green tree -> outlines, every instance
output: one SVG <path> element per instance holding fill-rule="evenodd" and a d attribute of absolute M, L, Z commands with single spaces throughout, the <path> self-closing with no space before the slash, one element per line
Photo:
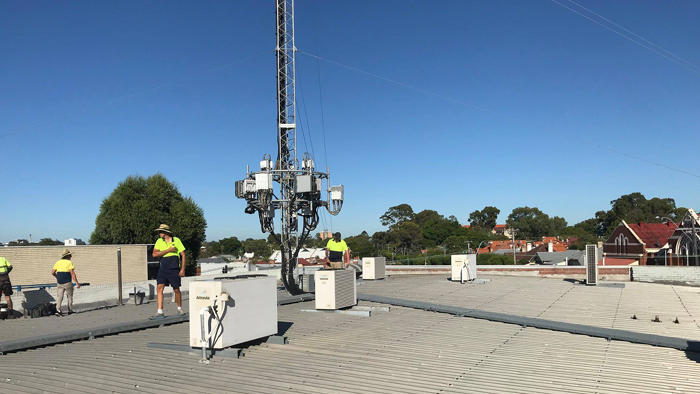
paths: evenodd
<path fill-rule="evenodd" d="M 414 212 L 412 208 L 409 204 L 402 204 L 395 206 L 391 207 L 380 217 L 381 225 L 386 226 L 393 227 L 400 223 L 412 220 L 414 216 Z"/>
<path fill-rule="evenodd" d="M 222 254 L 222 248 L 221 243 L 217 241 L 207 242 L 206 247 L 207 251 L 210 256 L 214 256 Z"/>
<path fill-rule="evenodd" d="M 38 245 L 42 246 L 55 245 L 64 245 L 64 242 L 62 242 L 58 240 L 54 240 L 50 238 L 42 238 L 38 243 Z"/>
<path fill-rule="evenodd" d="M 497 223 L 497 218 L 501 211 L 497 208 L 492 206 L 486 206 L 482 211 L 477 210 L 473 212 L 469 215 L 469 222 L 471 227 L 480 228 L 491 230 L 494 228 Z"/>
<path fill-rule="evenodd" d="M 491 253 L 486 253 L 482 254 L 477 254 L 477 265 L 513 265 L 513 259 L 512 255 L 509 256 Z"/>
<path fill-rule="evenodd" d="M 566 227 L 567 229 L 567 222 L 564 218 L 556 216 L 551 218 L 551 234 L 547 234 L 550 235 L 559 236 L 563 232 Z"/>
<path fill-rule="evenodd" d="M 426 223 L 422 230 L 422 234 L 425 239 L 431 243 L 429 246 L 441 245 L 448 237 L 462 235 L 466 230 L 455 220 L 447 218 L 441 218 L 437 219 L 434 219 Z"/>
<path fill-rule="evenodd" d="M 248 239 L 242 242 L 244 249 L 246 253 L 254 253 L 254 258 L 257 260 L 267 260 L 272 254 L 272 248 L 268 242 L 264 239 Z"/>
<path fill-rule="evenodd" d="M 272 245 L 277 245 L 275 246 L 279 247 L 279 238 L 272 234 L 269 234 L 267 238 L 267 242 Z"/>
<path fill-rule="evenodd" d="M 443 215 L 441 215 L 436 211 L 427 209 L 415 214 L 413 221 L 417 224 L 422 228 L 429 222 L 436 219 L 444 219 Z"/>
<path fill-rule="evenodd" d="M 595 217 L 584 221 L 575 225 L 581 227 L 586 228 L 589 233 L 603 237 L 608 237 L 619 224 L 623 220 L 629 223 L 644 222 L 661 222 L 663 217 L 668 217 L 675 221 L 680 219 L 688 209 L 677 207 L 674 199 L 670 198 L 657 198 L 647 199 L 642 193 L 634 192 L 620 197 L 610 202 L 612 208 L 607 211 L 600 211 L 596 212 Z"/>
<path fill-rule="evenodd" d="M 396 225 L 392 233 L 394 239 L 397 247 L 408 252 L 419 250 L 423 238 L 421 228 L 415 223 L 409 221 L 405 221 Z"/>
<path fill-rule="evenodd" d="M 220 254 L 227 254 L 237 256 L 235 255 L 240 255 L 243 250 L 242 243 L 235 237 L 231 237 L 222 239 L 218 242 L 221 248 Z"/>
<path fill-rule="evenodd" d="M 146 178 L 139 176 L 129 176 L 116 187 L 111 194 L 102 201 L 95 228 L 90 238 L 90 244 L 96 245 L 113 244 L 152 244 L 158 239 L 153 230 L 163 223 L 169 224 L 174 235 L 181 239 L 186 249 L 187 264 L 186 271 L 187 275 L 193 275 L 201 246 L 205 239 L 206 222 L 201 208 L 189 197 L 184 197 L 175 185 L 169 181 L 161 173 Z"/>
<path fill-rule="evenodd" d="M 551 235 L 552 231 L 552 223 L 548 215 L 544 213 L 537 208 L 524 207 L 520 207 L 514 209 L 507 219 L 507 224 L 513 228 L 515 232 L 515 236 L 519 238 L 526 238 L 533 239 L 540 238 L 544 236 Z"/>
<path fill-rule="evenodd" d="M 353 257 L 371 257 L 376 256 L 377 252 L 369 237 L 365 235 L 361 234 L 360 235 L 344 238 L 350 250 Z"/>

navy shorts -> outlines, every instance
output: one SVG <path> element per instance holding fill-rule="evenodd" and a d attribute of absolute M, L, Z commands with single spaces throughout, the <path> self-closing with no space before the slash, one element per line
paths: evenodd
<path fill-rule="evenodd" d="M 170 285 L 174 289 L 178 289 L 181 285 L 181 278 L 179 275 L 180 270 L 179 265 L 179 257 L 177 256 L 162 257 L 160 261 L 160 267 L 156 279 L 158 285 L 162 284 L 166 285 Z"/>
<path fill-rule="evenodd" d="M 3 281 L 1 282 L 0 283 L 0 294 L 4 293 L 5 296 L 11 296 L 13 293 L 12 286 L 10 281 Z"/>

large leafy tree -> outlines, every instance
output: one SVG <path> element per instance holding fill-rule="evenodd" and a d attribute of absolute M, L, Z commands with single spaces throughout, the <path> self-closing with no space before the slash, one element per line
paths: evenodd
<path fill-rule="evenodd" d="M 607 211 L 603 210 L 596 212 L 594 218 L 584 220 L 574 226 L 584 229 L 589 234 L 600 237 L 605 237 L 609 236 L 622 220 L 632 223 L 641 221 L 648 222 L 660 222 L 664 216 L 676 221 L 680 220 L 687 211 L 687 208 L 677 207 L 674 199 L 670 198 L 654 198 L 648 199 L 639 192 L 635 192 L 620 197 L 610 202 L 612 208 Z"/>
<path fill-rule="evenodd" d="M 415 214 L 413 221 L 422 228 L 429 222 L 436 219 L 442 219 L 445 217 L 439 214 L 438 212 L 434 210 L 427 209 Z"/>
<path fill-rule="evenodd" d="M 496 226 L 497 222 L 497 218 L 501 211 L 497 208 L 492 206 L 486 206 L 482 211 L 477 210 L 473 212 L 469 215 L 469 221 L 471 226 L 477 228 L 481 228 L 491 230 Z"/>
<path fill-rule="evenodd" d="M 386 226 L 393 227 L 400 223 L 413 220 L 414 216 L 414 212 L 412 208 L 409 204 L 402 204 L 395 206 L 391 207 L 380 217 L 381 225 Z"/>
<path fill-rule="evenodd" d="M 111 194 L 102 201 L 95 228 L 90 238 L 90 244 L 153 244 L 157 239 L 157 235 L 152 231 L 162 223 L 168 224 L 173 232 L 183 243 L 186 249 L 187 264 L 186 271 L 188 275 L 194 274 L 201 246 L 205 239 L 206 222 L 201 208 L 189 197 L 183 196 L 175 185 L 160 173 L 146 178 L 139 176 L 129 176 L 116 187 Z"/>
<path fill-rule="evenodd" d="M 254 253 L 254 258 L 257 260 L 267 260 L 271 256 L 273 251 L 271 245 L 264 239 L 248 239 L 242 242 L 243 247 L 246 253 Z"/>
<path fill-rule="evenodd" d="M 409 252 L 417 250 L 421 247 L 423 239 L 421 228 L 415 223 L 409 221 L 405 221 L 396 225 L 392 232 L 392 236 L 398 248 Z"/>
<path fill-rule="evenodd" d="M 237 256 L 235 255 L 240 255 L 243 249 L 242 243 L 238 239 L 237 237 L 228 237 L 230 238 L 225 238 L 218 241 L 221 246 L 221 254 L 227 254 Z"/>
<path fill-rule="evenodd" d="M 534 207 L 520 207 L 514 209 L 507 219 L 507 223 L 515 232 L 516 237 L 521 238 L 523 237 L 531 239 L 540 238 L 543 236 L 552 235 L 552 223 L 549 216 L 538 209 Z"/>
<path fill-rule="evenodd" d="M 440 218 L 431 220 L 425 224 L 422 230 L 423 237 L 432 245 L 441 245 L 448 237 L 461 235 L 465 230 L 453 216 L 449 218 Z"/>
<path fill-rule="evenodd" d="M 353 257 L 371 257 L 376 255 L 377 251 L 367 235 L 363 232 L 364 233 L 356 236 L 348 237 L 344 239 L 346 242 L 351 252 Z"/>

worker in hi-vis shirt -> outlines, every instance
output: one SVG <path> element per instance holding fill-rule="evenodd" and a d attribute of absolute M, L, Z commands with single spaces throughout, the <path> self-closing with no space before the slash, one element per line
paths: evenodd
<path fill-rule="evenodd" d="M 173 236 L 169 226 L 165 224 L 161 224 L 159 228 L 153 231 L 158 233 L 159 238 L 155 244 L 152 255 L 155 258 L 160 258 L 160 265 L 156 280 L 157 282 L 157 299 L 158 307 L 157 314 L 149 319 L 163 319 L 165 316 L 163 310 L 164 305 L 163 296 L 164 289 L 166 285 L 170 285 L 173 289 L 178 309 L 177 315 L 180 316 L 185 314 L 182 310 L 181 294 L 180 290 L 181 284 L 181 279 L 185 274 L 186 259 L 185 254 L 185 248 L 179 238 Z"/>
<path fill-rule="evenodd" d="M 63 316 L 61 309 L 64 293 L 67 297 L 67 312 L 70 316 L 73 312 L 72 308 L 73 304 L 73 281 L 75 281 L 77 289 L 80 287 L 73 262 L 71 260 L 72 254 L 68 249 L 64 249 L 61 255 L 61 259 L 56 262 L 53 267 L 51 272 L 57 281 L 57 291 L 56 316 Z"/>
<path fill-rule="evenodd" d="M 12 285 L 9 276 L 9 274 L 13 268 L 11 264 L 4 257 L 0 257 L 0 294 L 4 293 L 7 304 L 8 312 L 8 319 L 14 319 L 15 317 L 13 311 L 13 306 L 11 296 L 13 294 Z"/>
<path fill-rule="evenodd" d="M 349 254 L 348 247 L 345 241 L 341 239 L 341 232 L 335 232 L 333 238 L 328 241 L 326 248 L 326 252 L 327 266 L 333 269 L 344 269 L 349 261 Z"/>

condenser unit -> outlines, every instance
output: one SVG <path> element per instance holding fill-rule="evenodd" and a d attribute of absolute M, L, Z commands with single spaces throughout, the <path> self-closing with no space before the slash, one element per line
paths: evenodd
<path fill-rule="evenodd" d="M 357 304 L 357 297 L 355 275 L 355 270 L 319 270 L 314 273 L 315 285 L 315 297 L 316 309 L 327 310 L 333 310 L 351 307 Z"/>
<path fill-rule="evenodd" d="M 451 255 L 451 265 L 452 281 L 470 281 L 477 278 L 477 263 L 476 254 L 463 254 L 459 255 Z"/>
<path fill-rule="evenodd" d="M 586 245 L 585 249 L 586 275 L 586 285 L 597 285 L 598 281 L 598 265 L 597 263 L 599 259 L 598 253 L 598 249 L 597 245 Z"/>
<path fill-rule="evenodd" d="M 278 330 L 277 323 L 277 289 L 275 277 L 263 275 L 241 275 L 237 277 L 197 280 L 190 282 L 189 289 L 190 331 L 190 347 L 202 347 L 202 334 L 209 337 L 207 347 L 213 349 L 221 349 L 268 336 L 276 334 Z M 202 331 L 202 319 L 205 323 Z M 211 306 L 213 313 L 208 312 Z"/>
<path fill-rule="evenodd" d="M 366 280 L 370 280 L 385 279 L 385 268 L 386 266 L 384 257 L 366 257 L 362 259 L 362 278 Z"/>
<path fill-rule="evenodd" d="M 300 288 L 305 292 L 309 293 L 313 293 L 315 290 L 315 286 L 314 273 L 309 273 L 311 274 L 304 274 L 300 275 Z"/>

